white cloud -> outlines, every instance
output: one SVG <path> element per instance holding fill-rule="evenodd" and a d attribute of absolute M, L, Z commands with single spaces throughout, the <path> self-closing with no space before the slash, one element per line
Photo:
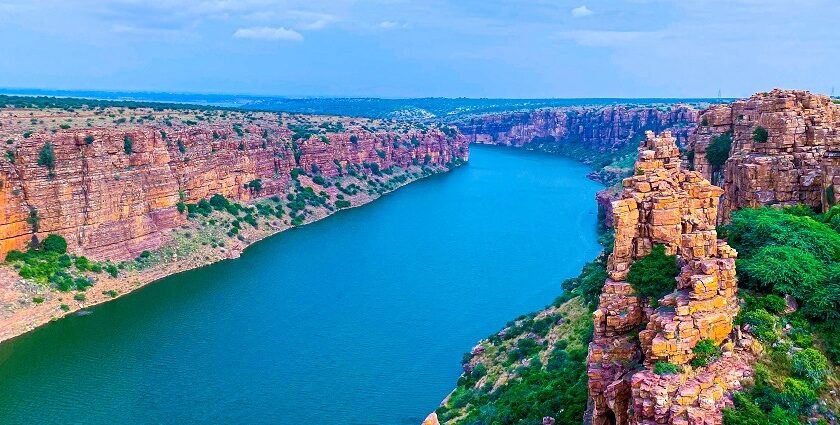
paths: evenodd
<path fill-rule="evenodd" d="M 386 29 L 405 28 L 406 24 L 395 21 L 386 20 L 386 21 L 379 22 L 378 27 L 382 29 Z"/>
<path fill-rule="evenodd" d="M 262 40 L 283 41 L 294 41 L 298 42 L 304 39 L 303 35 L 296 31 L 282 27 L 253 27 L 251 28 L 243 28 L 237 29 L 233 36 L 235 38 Z"/>
<path fill-rule="evenodd" d="M 580 45 L 589 46 L 606 47 L 610 47 L 627 45 L 643 37 L 653 36 L 655 32 L 627 31 L 609 31 L 587 30 L 571 31 L 558 34 L 561 39 L 571 40 Z"/>
<path fill-rule="evenodd" d="M 571 10 L 571 13 L 573 17 L 583 17 L 588 16 L 593 14 L 593 11 L 586 6 L 582 5 Z"/>

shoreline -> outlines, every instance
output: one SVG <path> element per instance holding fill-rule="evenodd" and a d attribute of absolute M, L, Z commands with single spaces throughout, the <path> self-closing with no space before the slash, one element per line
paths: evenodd
<path fill-rule="evenodd" d="M 249 229 L 244 240 L 230 238 L 227 242 L 230 248 L 214 249 L 209 247 L 195 251 L 185 258 L 166 261 L 143 270 L 123 271 L 115 278 L 103 274 L 98 276 L 96 283 L 85 292 L 85 300 L 74 300 L 74 292 L 62 292 L 34 283 L 27 282 L 19 276 L 16 269 L 3 265 L 0 269 L 0 301 L 11 292 L 16 291 L 20 296 L 25 295 L 43 297 L 43 302 L 37 303 L 32 300 L 14 311 L 11 316 L 0 318 L 0 345 L 54 322 L 89 308 L 115 300 L 154 283 L 175 275 L 223 261 L 239 258 L 247 248 L 263 240 L 289 230 L 305 226 L 329 217 L 343 210 L 355 209 L 369 204 L 412 183 L 440 175 L 444 175 L 469 164 L 466 160 L 463 165 L 446 168 L 431 174 L 408 179 L 387 191 L 358 197 L 357 202 L 349 207 L 330 211 L 325 208 L 315 209 L 299 227 L 285 224 L 274 226 L 265 225 L 255 229 Z M 26 286 L 37 289 L 31 292 L 21 291 L 20 286 Z M 168 229 L 168 238 L 179 229 Z M 22 304 L 27 302 L 18 298 L 17 303 Z M 14 290 L 16 280 L 19 286 Z M 251 200 L 254 202 L 265 198 Z M 406 168 L 403 172 L 411 172 Z"/>

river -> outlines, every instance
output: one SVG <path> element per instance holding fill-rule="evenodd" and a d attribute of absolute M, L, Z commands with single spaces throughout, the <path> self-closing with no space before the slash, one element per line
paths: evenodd
<path fill-rule="evenodd" d="M 460 371 L 460 359 L 479 339 L 501 328 L 508 320 L 547 305 L 559 294 L 562 279 L 576 275 L 584 263 L 597 255 L 595 193 L 601 186 L 586 179 L 586 166 L 551 155 L 473 145 L 470 163 L 449 173 L 415 182 L 370 204 L 264 240 L 247 249 L 241 257 L 163 279 L 136 292 L 90 310 L 90 314 L 72 316 L 0 345 L 0 423 L 110 424 L 115 423 L 235 423 L 389 425 L 418 424 L 454 386 Z"/>

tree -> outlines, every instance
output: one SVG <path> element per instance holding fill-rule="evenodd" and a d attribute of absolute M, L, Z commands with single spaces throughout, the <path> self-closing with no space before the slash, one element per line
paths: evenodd
<path fill-rule="evenodd" d="M 811 385 L 816 388 L 820 387 L 824 382 L 829 370 L 829 364 L 827 358 L 820 352 L 812 348 L 808 348 L 794 354 L 791 361 L 791 367 L 794 374 L 799 377 L 810 381 Z"/>
<path fill-rule="evenodd" d="M 67 249 L 67 243 L 65 239 L 59 235 L 54 234 L 50 234 L 42 241 L 42 247 L 44 251 L 62 254 L 66 253 Z"/>
<path fill-rule="evenodd" d="M 133 141 L 131 137 L 125 134 L 124 139 L 124 150 L 127 155 L 129 155 L 133 153 Z"/>
<path fill-rule="evenodd" d="M 39 153 L 38 165 L 47 167 L 51 175 L 54 170 L 55 166 L 55 155 L 52 144 L 50 142 L 46 142 Z"/>
<path fill-rule="evenodd" d="M 724 164 L 729 157 L 732 144 L 732 132 L 726 132 L 712 139 L 706 150 L 706 158 L 715 170 L 719 170 Z"/>
<path fill-rule="evenodd" d="M 753 141 L 760 143 L 768 142 L 769 137 L 768 130 L 761 126 L 757 126 L 754 130 L 752 136 Z"/>
<path fill-rule="evenodd" d="M 656 300 L 673 291 L 676 285 L 675 278 L 679 273 L 679 269 L 676 263 L 676 256 L 672 255 L 666 255 L 664 245 L 655 245 L 650 254 L 645 257 L 638 260 L 631 266 L 627 276 L 627 280 L 639 295 Z"/>

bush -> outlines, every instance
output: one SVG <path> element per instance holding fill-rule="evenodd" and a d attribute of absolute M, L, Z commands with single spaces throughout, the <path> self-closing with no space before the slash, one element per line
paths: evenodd
<path fill-rule="evenodd" d="M 83 302 L 86 300 L 86 296 L 85 294 L 80 292 L 81 293 L 76 293 L 74 296 L 74 300 Z"/>
<path fill-rule="evenodd" d="M 803 414 L 817 401 L 817 397 L 815 391 L 804 382 L 797 379 L 790 378 L 786 378 L 783 385 L 783 389 L 780 398 L 780 402 L 787 408 Z"/>
<path fill-rule="evenodd" d="M 693 349 L 694 357 L 691 362 L 691 365 L 695 367 L 701 367 L 705 366 L 719 358 L 721 354 L 720 348 L 715 343 L 713 339 L 701 339 Z"/>
<path fill-rule="evenodd" d="M 124 149 L 125 153 L 129 155 L 133 153 L 133 141 L 130 136 L 126 135 L 125 137 L 124 135 Z"/>
<path fill-rule="evenodd" d="M 680 366 L 667 362 L 660 361 L 655 363 L 653 372 L 658 375 L 671 375 L 680 373 L 683 370 Z"/>
<path fill-rule="evenodd" d="M 767 142 L 769 138 L 769 134 L 767 130 L 763 127 L 757 126 L 754 130 L 752 134 L 752 138 L 754 142 L 762 143 Z"/>
<path fill-rule="evenodd" d="M 337 200 L 335 203 L 335 207 L 341 209 L 345 208 L 349 208 L 351 205 L 352 204 L 348 201 L 344 200 Z"/>
<path fill-rule="evenodd" d="M 713 169 L 718 170 L 723 166 L 729 157 L 732 143 L 732 133 L 727 132 L 713 138 L 706 150 L 706 156 Z"/>
<path fill-rule="evenodd" d="M 769 343 L 776 341 L 778 337 L 777 332 L 778 326 L 778 322 L 777 318 L 765 310 L 763 309 L 754 310 L 745 312 L 740 319 L 742 323 L 750 325 L 752 334 L 755 335 L 760 341 Z"/>
<path fill-rule="evenodd" d="M 38 165 L 41 166 L 47 167 L 51 174 L 55 167 L 55 155 L 52 144 L 47 141 L 39 152 Z"/>
<path fill-rule="evenodd" d="M 801 291 L 813 291 L 816 287 L 824 284 L 827 278 L 826 267 L 811 254 L 800 249 L 786 246 L 767 246 L 760 249 L 755 255 L 750 258 L 739 261 L 738 270 L 745 278 L 746 286 L 762 290 L 773 290 L 781 294 L 790 294 L 802 300 Z"/>
<path fill-rule="evenodd" d="M 65 239 L 59 235 L 54 234 L 50 234 L 42 241 L 42 247 L 45 251 L 50 252 L 61 254 L 66 253 L 67 249 L 67 243 Z"/>
<path fill-rule="evenodd" d="M 813 387 L 820 387 L 824 382 L 829 370 L 829 364 L 827 358 L 820 352 L 812 348 L 808 348 L 796 353 L 792 356 L 791 365 L 793 373 L 799 377 L 808 380 Z"/>
<path fill-rule="evenodd" d="M 627 280 L 639 295 L 656 300 L 673 291 L 676 285 L 675 278 L 679 273 L 679 269 L 676 263 L 676 255 L 665 255 L 665 247 L 662 245 L 655 245 L 650 254 L 632 264 L 627 276 Z"/>
<path fill-rule="evenodd" d="M 731 223 L 723 227 L 723 232 L 727 237 L 730 244 L 737 250 L 743 259 L 753 255 L 760 249 L 769 245 L 794 247 L 810 253 L 820 261 L 827 262 L 840 259 L 840 235 L 825 224 L 817 221 L 811 217 L 788 214 L 784 211 L 767 207 L 757 208 L 744 208 L 733 213 Z"/>

